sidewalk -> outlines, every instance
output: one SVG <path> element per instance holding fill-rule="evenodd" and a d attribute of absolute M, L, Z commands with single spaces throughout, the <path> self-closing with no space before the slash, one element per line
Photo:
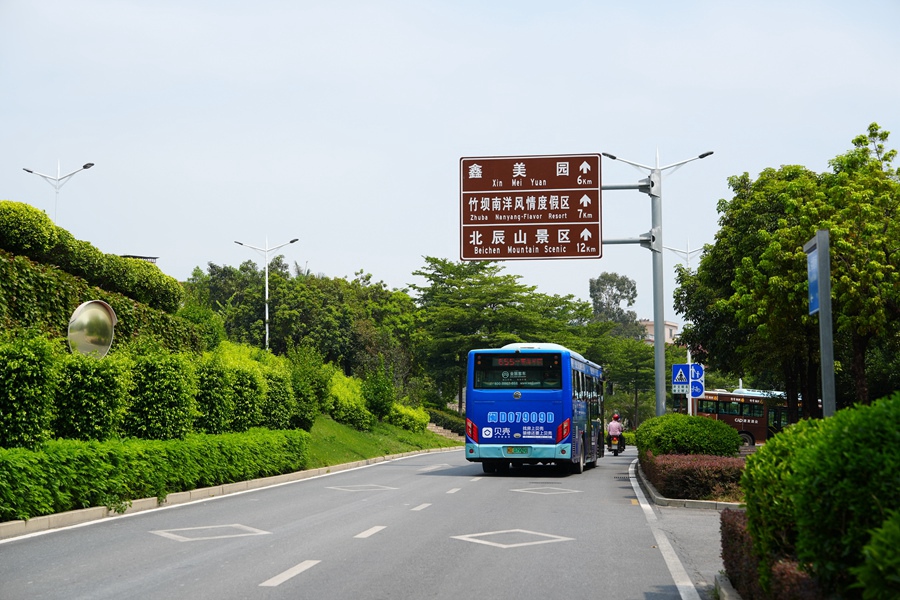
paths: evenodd
<path fill-rule="evenodd" d="M 681 558 L 685 569 L 690 576 L 702 598 L 709 600 L 716 598 L 720 600 L 742 600 L 725 575 L 721 555 L 720 511 L 726 508 L 741 510 L 741 505 L 737 503 L 675 499 L 663 497 L 646 478 L 638 464 L 636 470 L 638 480 L 648 500 L 653 503 L 658 514 L 658 525 L 665 533 Z"/>

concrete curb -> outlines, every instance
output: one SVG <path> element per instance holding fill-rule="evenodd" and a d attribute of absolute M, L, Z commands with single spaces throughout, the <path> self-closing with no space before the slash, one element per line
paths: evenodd
<path fill-rule="evenodd" d="M 216 497 L 288 483 L 346 470 L 421 454 L 440 452 L 459 451 L 461 447 L 428 449 L 372 458 L 354 462 L 285 474 L 263 478 L 168 494 L 165 500 L 160 503 L 156 497 L 134 500 L 124 513 L 116 513 L 105 507 L 93 507 L 23 520 L 9 521 L 0 523 L 0 540 L 4 540 L 109 518 L 114 518 L 161 507 L 178 505 L 200 500 Z"/>

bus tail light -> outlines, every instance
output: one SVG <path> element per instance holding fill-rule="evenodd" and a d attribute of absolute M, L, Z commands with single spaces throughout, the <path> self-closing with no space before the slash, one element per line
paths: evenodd
<path fill-rule="evenodd" d="M 479 443 L 478 431 L 477 427 L 471 420 L 467 418 L 466 421 L 466 435 L 475 443 Z"/>
<path fill-rule="evenodd" d="M 557 427 L 556 438 L 556 442 L 559 443 L 563 440 L 569 436 L 571 423 L 570 419 L 567 419 Z"/>

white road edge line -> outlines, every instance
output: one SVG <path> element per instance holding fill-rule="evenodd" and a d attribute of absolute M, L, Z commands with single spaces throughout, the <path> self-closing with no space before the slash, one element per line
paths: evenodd
<path fill-rule="evenodd" d="M 657 517 L 644 495 L 636 476 L 636 466 L 639 459 L 635 459 L 629 466 L 629 476 L 632 486 L 659 548 L 676 585 L 682 600 L 700 600 L 700 596 L 665 534 L 657 525 Z"/>
<path fill-rule="evenodd" d="M 275 587 L 301 573 L 321 562 L 320 560 L 307 560 L 260 584 L 259 587 Z"/>
<path fill-rule="evenodd" d="M 354 538 L 363 539 L 367 538 L 387 528 L 384 526 L 374 526 L 367 530 L 356 535 Z"/>

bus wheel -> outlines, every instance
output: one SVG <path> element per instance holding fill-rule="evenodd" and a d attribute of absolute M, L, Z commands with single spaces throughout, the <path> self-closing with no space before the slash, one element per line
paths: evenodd
<path fill-rule="evenodd" d="M 584 448 L 584 444 L 581 444 L 581 448 L 579 454 L 579 458 L 577 462 L 573 463 L 572 468 L 572 472 L 576 474 L 582 474 L 584 471 L 585 463 Z"/>
<path fill-rule="evenodd" d="M 496 469 L 495 465 L 486 461 L 484 461 L 480 464 L 482 464 L 482 468 L 484 473 L 486 474 L 490 474 L 495 473 Z"/>
<path fill-rule="evenodd" d="M 753 436 L 749 433 L 745 432 L 739 432 L 742 439 L 744 446 L 754 446 L 754 441 Z"/>

